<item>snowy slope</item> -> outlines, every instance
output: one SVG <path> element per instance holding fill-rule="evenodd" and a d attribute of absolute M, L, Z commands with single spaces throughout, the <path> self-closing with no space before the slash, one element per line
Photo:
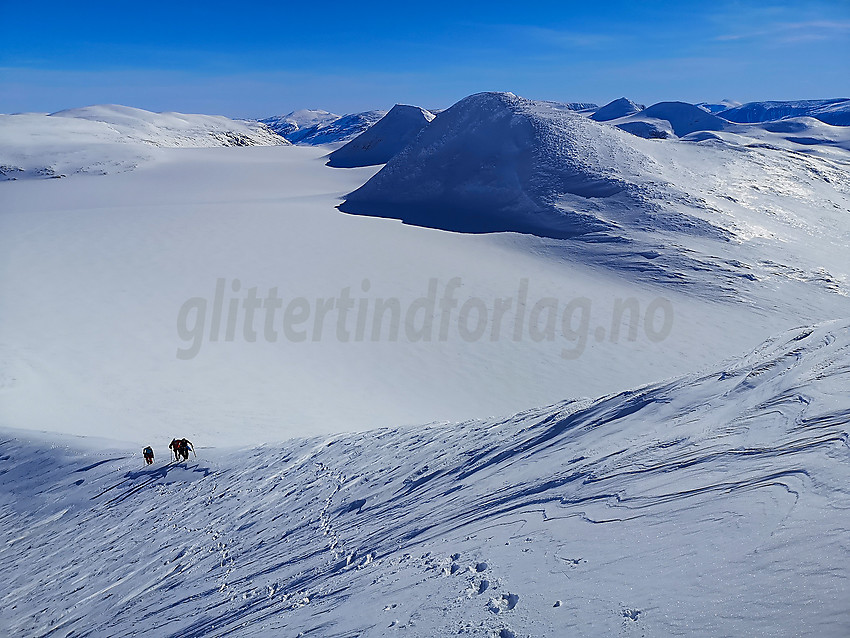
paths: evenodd
<path fill-rule="evenodd" d="M 84 120 L 105 124 L 128 141 L 140 141 L 154 146 L 179 147 L 243 146 L 286 144 L 281 138 L 263 124 L 250 121 L 237 121 L 221 116 L 199 115 L 189 115 L 171 112 L 155 113 L 136 108 L 117 105 L 98 105 L 88 107 L 64 110 L 52 114 L 48 117 Z"/>
<path fill-rule="evenodd" d="M 576 111 L 583 112 L 595 111 L 599 108 L 598 104 L 586 102 L 549 102 L 550 104 L 554 104 L 560 107 Z"/>
<path fill-rule="evenodd" d="M 773 338 L 750 354 L 696 374 L 589 401 L 571 401 L 505 418 L 426 428 L 389 429 L 238 450 L 203 449 L 186 463 L 168 464 L 163 442 L 139 437 L 134 446 L 6 432 L 2 442 L 0 576 L 3 580 L 0 627 L 13 636 L 273 636 L 534 636 L 846 636 L 850 629 L 847 532 L 850 398 L 850 327 L 845 321 L 798 329 Z M 136 449 L 155 442 L 160 459 L 146 470 Z"/>
<path fill-rule="evenodd" d="M 776 121 L 766 122 L 761 125 L 764 130 L 774 134 L 788 142 L 805 147 L 821 150 L 825 147 L 834 146 L 850 151 L 850 126 L 833 126 L 813 117 L 793 117 Z M 775 139 L 765 136 L 764 140 L 776 143 Z M 755 136 L 756 132 L 749 132 Z"/>
<path fill-rule="evenodd" d="M 154 158 L 159 147 L 210 147 L 284 145 L 289 143 L 262 123 L 237 121 L 218 116 L 157 113 L 120 105 L 99 105 L 62 111 L 48 115 L 40 114 L 0 115 L 0 181 L 30 177 L 64 177 L 75 173 L 104 174 L 129 170 Z"/>
<path fill-rule="evenodd" d="M 830 125 L 839 126 L 850 126 L 850 100 L 843 100 L 816 108 L 809 112 L 810 116 Z"/>
<path fill-rule="evenodd" d="M 341 116 L 319 109 L 300 109 L 284 115 L 273 116 L 259 120 L 281 136 L 285 137 L 298 131 L 310 127 L 327 124 L 340 118 Z"/>
<path fill-rule="evenodd" d="M 288 134 L 287 139 L 293 143 L 303 145 L 317 145 L 347 142 L 358 136 L 376 123 L 388 113 L 380 109 L 358 113 L 345 115 L 336 119 L 303 128 Z"/>
<path fill-rule="evenodd" d="M 755 123 L 779 120 L 784 118 L 806 116 L 813 117 L 828 124 L 846 126 L 850 125 L 850 99 L 844 98 L 836 98 L 824 100 L 772 101 L 752 102 L 719 112 L 719 116 L 730 121 L 740 123 Z"/>
<path fill-rule="evenodd" d="M 602 122 L 628 116 L 641 111 L 643 107 L 624 97 L 621 97 L 601 107 L 590 116 L 592 120 Z"/>
<path fill-rule="evenodd" d="M 434 119 L 433 114 L 419 107 L 397 104 L 378 122 L 342 147 L 332 152 L 329 156 L 328 166 L 348 168 L 384 164 L 412 141 L 428 123 Z"/>

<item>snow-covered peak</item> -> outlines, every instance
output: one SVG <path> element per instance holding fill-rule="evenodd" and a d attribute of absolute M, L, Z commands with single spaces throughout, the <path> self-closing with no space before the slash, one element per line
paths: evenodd
<path fill-rule="evenodd" d="M 106 124 L 127 141 L 139 141 L 157 146 L 173 147 L 184 146 L 198 147 L 211 146 L 235 146 L 281 144 L 287 143 L 262 123 L 250 121 L 235 120 L 222 116 L 168 112 L 157 113 L 127 106 L 108 104 L 69 109 L 53 113 L 47 117 L 84 120 Z"/>
<path fill-rule="evenodd" d="M 596 218 L 574 212 L 566 200 L 609 197 L 622 192 L 626 186 L 619 171 L 636 160 L 636 152 L 623 143 L 620 132 L 585 118 L 564 104 L 526 100 L 509 93 L 485 92 L 466 97 L 436 117 L 417 138 L 362 187 L 348 196 L 342 211 L 400 218 L 411 223 L 472 232 L 510 230 L 563 238 L 608 226 Z"/>
<path fill-rule="evenodd" d="M 388 111 L 378 110 L 364 112 L 345 115 L 339 118 L 296 130 L 287 134 L 287 138 L 291 143 L 306 145 L 314 145 L 338 143 L 349 141 L 373 125 L 386 115 Z"/>
<path fill-rule="evenodd" d="M 357 167 L 384 164 L 410 143 L 435 116 L 428 111 L 416 106 L 397 104 L 378 122 L 342 147 L 330 154 L 328 165 L 336 167 Z"/>
<path fill-rule="evenodd" d="M 721 119 L 692 104 L 674 101 L 672 102 L 661 102 L 648 107 L 636 115 L 640 118 L 651 118 L 668 122 L 674 134 L 680 137 L 698 131 L 716 131 L 725 129 L 728 124 Z"/>
<path fill-rule="evenodd" d="M 624 97 L 621 97 L 605 105 L 597 110 L 591 115 L 591 119 L 601 122 L 628 116 L 641 111 L 644 107 Z"/>
<path fill-rule="evenodd" d="M 327 124 L 340 118 L 342 116 L 320 109 L 300 109 L 284 115 L 274 116 L 258 120 L 267 125 L 273 130 L 284 137 L 296 131 L 314 126 Z"/>

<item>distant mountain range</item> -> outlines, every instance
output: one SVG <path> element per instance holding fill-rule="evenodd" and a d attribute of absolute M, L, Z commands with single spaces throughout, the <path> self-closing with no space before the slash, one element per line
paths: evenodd
<path fill-rule="evenodd" d="M 293 144 L 314 145 L 348 142 L 368 129 L 386 115 L 387 111 L 375 110 L 341 116 L 322 110 L 298 110 L 285 115 L 271 117 L 258 120 Z"/>
<path fill-rule="evenodd" d="M 219 116 L 157 113 L 120 105 L 97 105 L 45 114 L 0 115 L 0 181 L 32 177 L 61 177 L 75 173 L 103 174 L 130 170 L 151 158 L 156 147 L 246 146 L 251 145 L 340 145 L 329 157 L 329 165 L 339 167 L 367 166 L 387 163 L 435 122 L 443 120 L 445 111 L 428 110 L 415 106 L 397 105 L 390 112 L 374 110 L 342 115 L 319 109 L 304 109 L 255 121 L 235 120 Z M 603 106 L 582 102 L 537 102 L 554 112 L 573 113 L 647 139 L 698 137 L 697 141 L 725 135 L 741 134 L 771 141 L 780 140 L 808 147 L 850 147 L 850 139 L 844 127 L 850 126 L 850 98 L 739 103 L 729 100 L 713 103 L 662 102 L 646 107 L 623 96 Z"/>

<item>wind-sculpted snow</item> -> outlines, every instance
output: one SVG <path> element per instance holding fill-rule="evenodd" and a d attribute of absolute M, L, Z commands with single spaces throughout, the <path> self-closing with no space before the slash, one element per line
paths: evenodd
<path fill-rule="evenodd" d="M 71 446 L 10 433 L 2 441 L 0 576 L 4 583 L 0 622 L 7 635 L 44 636 L 261 636 L 598 636 L 602 635 L 703 636 L 846 635 L 849 627 L 847 535 L 850 397 L 850 324 L 835 322 L 780 334 L 746 356 L 698 374 L 592 400 L 570 401 L 507 418 L 409 429 L 391 429 L 233 451 L 198 449 L 198 459 L 143 468 L 140 455 L 77 441 Z"/>
<path fill-rule="evenodd" d="M 329 155 L 328 166 L 349 168 L 384 164 L 411 142 L 430 121 L 434 119 L 433 114 L 419 107 L 396 104 L 381 120 L 349 142 Z"/>
<path fill-rule="evenodd" d="M 225 117 L 174 113 L 154 113 L 140 109 L 116 105 L 101 105 L 61 111 L 50 115 L 38 114 L 0 115 L 0 180 L 11 180 L 30 177 L 59 178 L 74 174 L 105 174 L 130 170 L 156 157 L 156 149 L 164 147 L 217 147 L 287 145 L 287 141 L 262 123 L 232 120 Z"/>

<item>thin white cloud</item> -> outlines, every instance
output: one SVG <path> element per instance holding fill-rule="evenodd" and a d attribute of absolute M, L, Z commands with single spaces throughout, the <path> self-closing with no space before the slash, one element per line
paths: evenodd
<path fill-rule="evenodd" d="M 714 39 L 718 41 L 737 41 L 761 39 L 772 39 L 779 43 L 787 43 L 830 40 L 847 38 L 850 34 L 850 20 L 809 20 L 811 21 L 788 22 L 775 22 L 752 30 L 734 33 L 727 33 L 716 36 Z"/>
<path fill-rule="evenodd" d="M 548 45 L 555 48 L 570 49 L 592 49 L 605 46 L 618 40 L 613 34 L 608 33 L 560 29 L 527 25 L 505 25 L 501 27 L 517 38 L 526 41 L 532 41 L 536 44 Z"/>

